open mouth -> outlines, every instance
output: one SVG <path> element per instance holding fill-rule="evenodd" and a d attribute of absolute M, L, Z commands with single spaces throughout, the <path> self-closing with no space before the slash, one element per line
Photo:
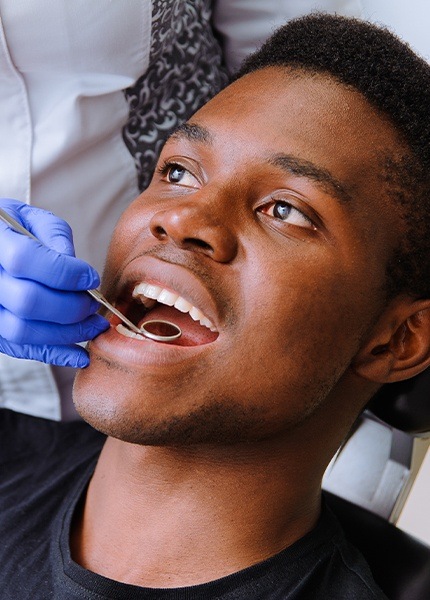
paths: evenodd
<path fill-rule="evenodd" d="M 139 328 L 148 321 L 155 320 L 165 320 L 175 324 L 181 329 L 182 335 L 177 339 L 166 343 L 182 346 L 194 346 L 207 344 L 216 340 L 219 334 L 215 326 L 201 310 L 175 292 L 147 282 L 141 282 L 130 287 L 125 295 L 116 303 L 116 307 L 133 323 Z M 113 320 L 112 323 L 117 325 L 117 331 L 124 336 L 141 340 L 140 336 Z M 146 339 L 142 337 L 143 342 Z"/>

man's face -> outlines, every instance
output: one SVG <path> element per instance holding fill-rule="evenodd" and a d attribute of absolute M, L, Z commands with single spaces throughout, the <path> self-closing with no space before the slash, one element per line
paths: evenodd
<path fill-rule="evenodd" d="M 133 291 L 148 305 L 142 294 L 157 296 L 158 302 L 144 319 L 164 318 L 179 324 L 184 332 L 178 343 L 161 343 L 130 338 L 113 327 L 90 344 L 91 364 L 77 378 L 74 397 L 79 411 L 90 423 L 113 436 L 138 443 L 177 444 L 203 441 L 228 443 L 284 434 L 334 395 L 340 380 L 350 375 L 350 364 L 384 307 L 385 266 L 397 239 L 398 221 L 385 195 L 381 175 L 383 158 L 395 150 L 397 142 L 391 127 L 356 93 L 322 76 L 291 75 L 278 68 L 268 68 L 242 78 L 211 101 L 165 144 L 151 185 L 124 213 L 113 236 L 104 277 L 104 293 L 137 323 L 143 319 L 144 307 L 130 300 Z M 176 302 L 210 327 L 196 324 L 188 314 L 162 304 Z"/>

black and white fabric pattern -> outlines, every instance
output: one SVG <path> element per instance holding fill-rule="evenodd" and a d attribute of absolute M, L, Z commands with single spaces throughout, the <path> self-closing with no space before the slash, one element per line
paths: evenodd
<path fill-rule="evenodd" d="M 227 72 L 223 65 L 221 48 L 213 30 L 211 21 L 213 1 L 209 0 L 169 0 L 154 0 L 152 10 L 152 29 L 150 58 L 148 70 L 141 76 L 134 86 L 124 90 L 130 109 L 129 120 L 123 131 L 124 140 L 135 161 L 138 174 L 138 182 L 140 190 L 145 189 L 149 183 L 163 143 L 175 128 L 190 117 L 193 113 L 225 85 L 227 81 Z"/>

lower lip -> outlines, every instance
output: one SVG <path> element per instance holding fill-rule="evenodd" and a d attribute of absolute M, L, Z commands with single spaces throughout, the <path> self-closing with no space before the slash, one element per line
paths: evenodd
<path fill-rule="evenodd" d="M 90 354 L 90 358 L 92 352 L 100 356 L 128 366 L 162 366 L 182 362 L 207 351 L 215 342 L 198 346 L 183 346 L 175 345 L 174 342 L 169 343 L 157 342 L 145 338 L 141 340 L 127 337 L 117 332 L 115 326 L 111 325 L 110 329 L 100 335 L 90 342 L 89 346 Z"/>

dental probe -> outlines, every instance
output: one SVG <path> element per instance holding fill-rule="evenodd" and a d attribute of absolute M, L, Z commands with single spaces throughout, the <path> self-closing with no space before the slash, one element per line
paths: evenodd
<path fill-rule="evenodd" d="M 155 341 L 159 341 L 163 342 L 172 341 L 179 338 L 182 334 L 181 329 L 175 324 L 168 321 L 160 320 L 150 320 L 139 328 L 135 325 L 117 309 L 111 304 L 107 300 L 97 289 L 91 289 L 85 291 L 119 318 L 129 329 L 138 334 L 146 337 Z M 17 232 L 31 238 L 40 243 L 43 243 L 25 228 L 5 211 L 0 208 L 0 219 Z M 151 325 L 157 328 L 170 328 L 172 333 L 168 335 L 153 333 L 145 328 L 149 325 Z"/>

